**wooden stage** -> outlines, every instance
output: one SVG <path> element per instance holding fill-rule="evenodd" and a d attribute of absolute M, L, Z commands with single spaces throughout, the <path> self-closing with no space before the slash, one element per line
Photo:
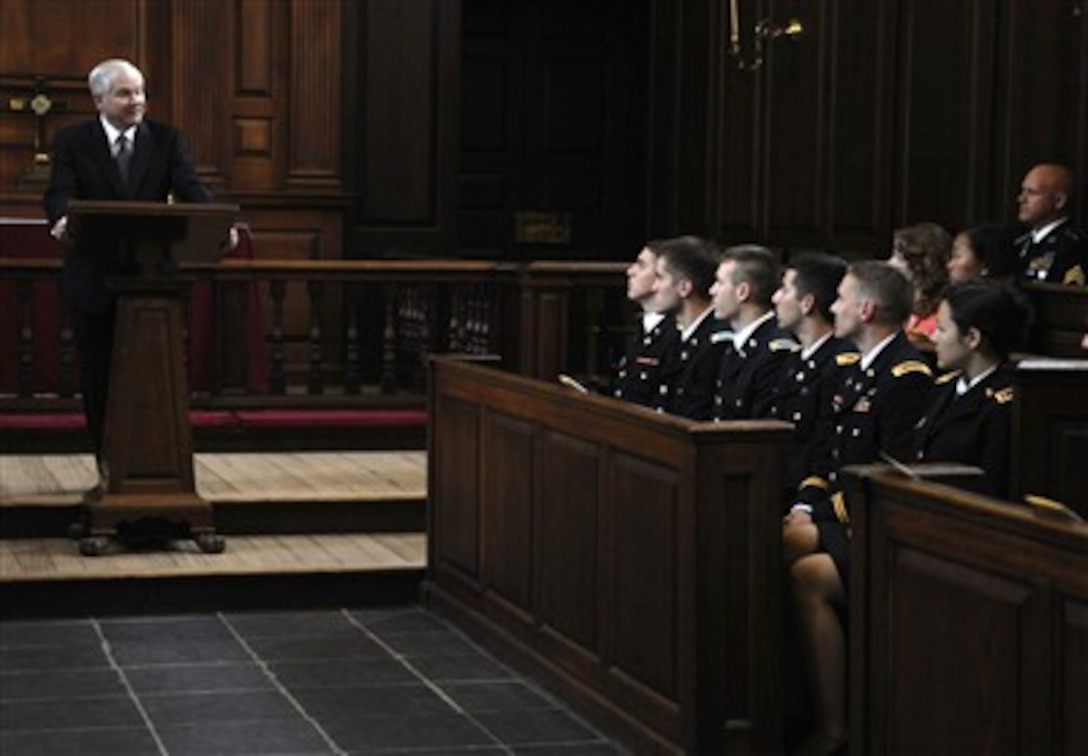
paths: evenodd
<path fill-rule="evenodd" d="M 426 495 L 426 453 L 420 451 L 367 452 L 231 453 L 199 453 L 195 455 L 195 471 L 198 494 L 213 502 L 249 502 L 303 500 L 342 500 L 384 498 L 414 499 Z M 0 455 L 0 507 L 18 503 L 42 505 L 69 505 L 78 503 L 81 493 L 96 482 L 93 458 L 90 454 L 55 454 L 51 455 Z"/>
<path fill-rule="evenodd" d="M 77 542 L 66 538 L 64 526 L 78 512 L 81 493 L 96 481 L 92 455 L 0 455 L 0 584 L 8 594 L 41 596 L 40 587 L 113 582 L 115 594 L 121 584 L 154 585 L 157 592 L 166 584 L 218 578 L 219 585 L 241 580 L 250 589 L 254 580 L 275 576 L 294 580 L 290 591 L 299 592 L 300 580 L 317 577 L 345 580 L 367 575 L 398 576 L 418 582 L 426 566 L 426 537 L 422 521 L 426 495 L 426 453 L 421 451 L 196 454 L 195 469 L 198 492 L 215 506 L 217 529 L 226 536 L 227 548 L 223 554 L 202 554 L 193 541 L 175 540 L 138 548 L 120 544 L 101 557 L 80 556 Z"/>

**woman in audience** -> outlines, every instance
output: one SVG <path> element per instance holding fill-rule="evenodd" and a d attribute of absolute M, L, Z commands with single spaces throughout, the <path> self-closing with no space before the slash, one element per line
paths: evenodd
<path fill-rule="evenodd" d="M 913 312 L 905 328 L 907 334 L 913 341 L 930 342 L 936 323 L 936 311 L 941 292 L 948 281 L 947 266 L 952 244 L 950 233 L 936 223 L 922 222 L 896 230 L 893 236 L 893 248 L 889 263 L 904 273 L 914 286 L 915 296 Z"/>
<path fill-rule="evenodd" d="M 928 409 L 916 427 L 917 460 L 961 463 L 983 468 L 982 488 L 992 496 L 1008 496 L 1012 386 L 1011 370 L 1007 367 L 1009 356 L 1026 335 L 1030 312 L 1023 295 L 1008 282 L 981 279 L 950 287 L 938 304 L 934 334 L 938 367 L 952 371 L 939 380 Z M 846 710 L 846 633 L 844 621 L 847 575 L 840 575 L 835 561 L 820 551 L 799 555 L 789 568 L 798 628 L 808 659 L 809 684 L 814 704 L 812 734 L 796 752 L 804 754 L 831 754 L 845 751 L 847 733 Z"/>
<path fill-rule="evenodd" d="M 1031 312 L 1022 294 L 1008 283 L 986 280 L 976 280 L 950 287 L 939 305 L 934 339 L 939 369 L 951 371 L 938 378 L 930 406 L 917 428 L 917 461 L 949 461 L 979 467 L 983 470 L 982 489 L 989 495 L 1008 497 L 1011 436 L 1011 402 L 1014 394 L 1012 369 L 1008 365 L 1010 352 L 1024 343 Z"/>
<path fill-rule="evenodd" d="M 947 264 L 948 279 L 952 283 L 958 283 L 983 277 L 1002 278 L 1012 278 L 1016 272 L 1016 262 L 1008 227 L 997 224 L 985 224 L 972 227 L 960 232 L 955 238 L 952 245 L 951 256 Z"/>

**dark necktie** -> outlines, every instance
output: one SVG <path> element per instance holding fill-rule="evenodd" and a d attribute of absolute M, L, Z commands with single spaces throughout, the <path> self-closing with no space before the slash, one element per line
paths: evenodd
<path fill-rule="evenodd" d="M 116 143 L 117 148 L 115 158 L 123 182 L 127 185 L 129 174 L 129 166 L 132 155 L 132 145 L 129 139 L 123 134 L 117 138 Z"/>

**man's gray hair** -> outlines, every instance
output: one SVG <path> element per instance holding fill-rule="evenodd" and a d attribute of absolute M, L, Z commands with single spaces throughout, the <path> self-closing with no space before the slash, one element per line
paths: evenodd
<path fill-rule="evenodd" d="M 104 61 L 95 66 L 88 75 L 88 83 L 91 94 L 95 97 L 104 96 L 110 92 L 114 80 L 119 74 L 124 73 L 136 74 L 142 77 L 142 71 L 128 60 L 118 58 Z"/>

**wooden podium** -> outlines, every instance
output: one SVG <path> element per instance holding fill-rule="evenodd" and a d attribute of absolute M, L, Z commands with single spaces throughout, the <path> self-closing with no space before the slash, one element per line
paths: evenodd
<path fill-rule="evenodd" d="M 96 201 L 73 201 L 69 208 L 70 229 L 75 236 L 118 240 L 127 272 L 109 280 L 118 298 L 105 423 L 104 454 L 108 467 L 108 484 L 100 499 L 89 502 L 85 525 L 81 530 L 80 552 L 89 556 L 104 554 L 121 523 L 141 524 L 141 533 L 165 537 L 192 537 L 204 553 L 219 553 L 226 547 L 223 538 L 215 533 L 212 506 L 196 493 L 193 460 L 193 439 L 188 413 L 188 391 L 184 355 L 183 298 L 191 281 L 179 274 L 179 263 L 215 263 L 222 255 L 239 207 L 234 205 Z"/>

